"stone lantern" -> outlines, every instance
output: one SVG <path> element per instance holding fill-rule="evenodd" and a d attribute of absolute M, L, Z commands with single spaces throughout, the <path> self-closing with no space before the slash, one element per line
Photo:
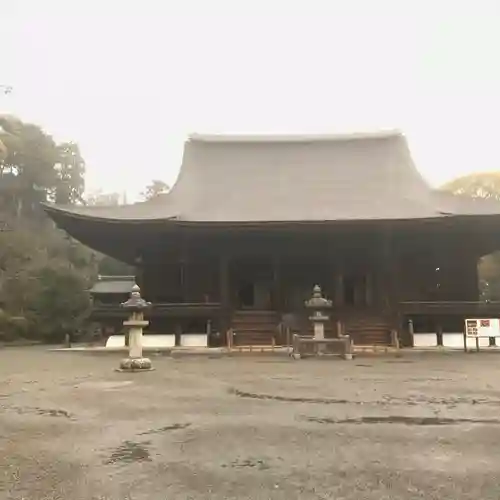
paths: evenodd
<path fill-rule="evenodd" d="M 319 285 L 315 285 L 313 289 L 313 293 L 311 298 L 305 302 L 305 307 L 311 311 L 311 315 L 309 319 L 313 324 L 314 340 L 324 340 L 324 325 L 330 319 L 326 311 L 332 308 L 332 301 L 323 297 L 321 288 Z"/>
<path fill-rule="evenodd" d="M 152 370 L 152 364 L 149 358 L 143 357 L 142 350 L 142 342 L 143 328 L 149 325 L 149 321 L 144 320 L 144 312 L 151 307 L 151 303 L 144 300 L 141 296 L 139 287 L 136 283 L 132 288 L 130 298 L 120 305 L 129 313 L 128 319 L 123 322 L 124 327 L 128 329 L 128 336 L 129 340 L 128 344 L 129 350 L 129 356 L 121 361 L 119 371 L 130 372 Z"/>

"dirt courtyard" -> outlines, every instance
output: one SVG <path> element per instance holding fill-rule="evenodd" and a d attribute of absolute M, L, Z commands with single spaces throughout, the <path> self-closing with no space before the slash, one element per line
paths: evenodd
<path fill-rule="evenodd" d="M 7 348 L 0 351 L 0 500 L 156 499 L 289 499 L 381 500 L 388 499 L 498 499 L 500 471 L 500 353 L 405 354 L 401 357 L 360 357 L 352 361 L 332 360 L 295 360 L 267 355 L 224 357 L 152 357 L 156 371 L 138 374 L 115 373 L 120 356 L 52 352 L 38 348 Z"/>

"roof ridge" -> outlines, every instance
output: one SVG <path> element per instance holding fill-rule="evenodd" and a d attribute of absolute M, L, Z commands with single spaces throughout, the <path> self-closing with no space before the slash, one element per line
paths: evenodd
<path fill-rule="evenodd" d="M 100 282 L 115 281 L 135 281 L 135 276 L 131 275 L 114 275 L 116 276 L 110 275 L 98 275 L 98 281 Z"/>
<path fill-rule="evenodd" d="M 404 133 L 399 129 L 387 129 L 385 130 L 380 130 L 364 132 L 340 133 L 334 134 L 211 134 L 193 133 L 188 136 L 188 141 L 211 142 L 232 142 L 236 143 L 241 142 L 276 142 L 280 143 L 293 142 L 303 142 L 342 141 L 355 140 L 378 139 L 404 136 Z"/>

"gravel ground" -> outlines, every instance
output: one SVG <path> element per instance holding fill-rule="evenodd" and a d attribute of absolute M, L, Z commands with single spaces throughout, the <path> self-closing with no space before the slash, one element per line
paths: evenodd
<path fill-rule="evenodd" d="M 201 357 L 153 357 L 156 371 L 134 375 L 114 372 L 119 356 L 49 352 L 40 348 L 7 348 L 0 351 L 0 499 L 30 500 L 145 499 L 296 499 L 375 500 L 394 499 L 499 499 L 500 458 L 497 448 L 500 437 L 500 353 L 405 354 L 401 357 L 362 356 L 351 362 L 338 360 L 292 360 L 268 355 L 215 358 Z"/>

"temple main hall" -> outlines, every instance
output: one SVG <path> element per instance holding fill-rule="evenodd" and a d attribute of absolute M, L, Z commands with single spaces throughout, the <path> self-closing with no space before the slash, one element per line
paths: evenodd
<path fill-rule="evenodd" d="M 183 335 L 207 333 L 210 345 L 224 345 L 229 337 L 235 345 L 284 345 L 286 332 L 306 332 L 310 327 L 304 305 L 315 285 L 320 285 L 325 296 L 334 302 L 326 335 L 336 335 L 339 323 L 356 345 L 391 345 L 396 337 L 400 345 L 413 345 L 409 327 L 443 332 L 461 330 L 464 318 L 498 313 L 498 304 L 480 302 L 477 266 L 479 258 L 500 248 L 500 203 L 451 194 L 431 188 L 415 167 L 405 136 L 398 131 L 377 133 L 323 136 L 219 136 L 193 135 L 186 140 L 179 176 L 171 191 L 146 202 L 110 207 L 61 206 L 46 204 L 44 209 L 59 227 L 87 246 L 135 266 L 144 298 L 153 303 L 149 333 Z M 118 306 L 108 305 L 110 315 L 120 314 Z"/>

